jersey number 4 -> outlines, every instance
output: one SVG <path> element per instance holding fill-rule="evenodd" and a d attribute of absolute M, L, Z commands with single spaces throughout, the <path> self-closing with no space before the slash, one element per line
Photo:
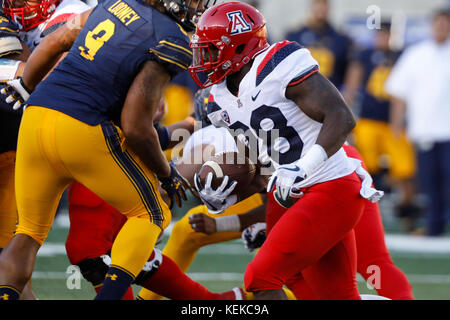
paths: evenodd
<path fill-rule="evenodd" d="M 88 32 L 85 39 L 85 46 L 79 46 L 80 54 L 85 58 L 90 61 L 94 60 L 94 58 L 99 49 L 113 36 L 115 29 L 115 24 L 109 19 L 107 19 L 97 25 L 93 30 Z"/>

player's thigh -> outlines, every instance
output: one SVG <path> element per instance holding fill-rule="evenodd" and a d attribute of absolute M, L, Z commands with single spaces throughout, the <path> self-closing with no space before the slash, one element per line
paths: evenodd
<path fill-rule="evenodd" d="M 346 177 L 314 186 L 282 216 L 272 229 L 263 245 L 251 264 L 252 268 L 256 268 L 257 277 L 270 275 L 274 278 L 281 278 L 285 280 L 311 265 L 317 261 L 334 246 L 349 232 L 353 229 L 363 211 L 364 201 L 359 195 L 360 181 L 354 173 Z"/>
<path fill-rule="evenodd" d="M 75 179 L 129 218 L 134 217 L 148 218 L 153 223 L 164 229 L 170 222 L 171 217 L 169 209 L 163 200 L 158 190 L 159 183 L 156 177 L 126 145 L 125 139 L 120 129 L 110 122 L 106 122 L 96 126 L 90 126 L 78 121 L 69 120 L 68 126 L 59 128 L 59 136 L 62 142 L 68 140 L 72 142 L 72 147 L 62 148 L 61 157 Z M 76 139 L 72 138 L 74 130 L 78 135 Z"/>
<path fill-rule="evenodd" d="M 116 236 L 122 226 L 126 220 L 125 216 L 123 215 L 88 189 L 79 183 L 71 183 L 68 193 L 69 207 L 70 229 L 66 241 L 66 249 L 69 260 L 72 264 L 76 264 L 84 259 L 98 257 L 109 251 Z"/>
<path fill-rule="evenodd" d="M 275 199 L 273 192 L 271 192 L 267 194 L 266 215 L 266 234 L 269 234 L 272 228 L 281 217 L 288 209 L 281 206 Z"/>
<path fill-rule="evenodd" d="M 71 180 L 70 175 L 58 157 L 57 147 L 55 143 L 55 136 L 54 125 L 56 120 L 54 112 L 47 112 L 48 109 L 31 107 L 26 110 L 22 119 L 18 140 L 16 160 L 15 181 L 16 200 L 18 211 L 18 222 L 17 233 L 25 233 L 42 244 L 49 231 L 62 194 L 64 190 Z"/>
<path fill-rule="evenodd" d="M 307 284 L 319 299 L 359 299 L 356 278 L 356 263 L 357 257 L 354 233 L 351 231 L 341 240 L 315 263 L 306 269 L 302 270 L 302 274 Z"/>
<path fill-rule="evenodd" d="M 17 221 L 17 212 L 14 186 L 15 156 L 15 152 L 12 151 L 0 154 L 0 248 L 4 248 L 11 238 L 13 237 Z"/>

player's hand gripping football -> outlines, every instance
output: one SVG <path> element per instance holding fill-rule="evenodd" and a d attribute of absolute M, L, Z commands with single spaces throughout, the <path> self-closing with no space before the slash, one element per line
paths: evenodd
<path fill-rule="evenodd" d="M 281 200 L 286 201 L 290 197 L 298 197 L 302 194 L 298 191 L 293 189 L 293 185 L 306 179 L 306 174 L 302 167 L 295 163 L 287 165 L 283 165 L 277 168 L 270 178 L 267 187 L 267 192 L 271 192 L 275 186 L 276 190 L 274 191 Z"/>
<path fill-rule="evenodd" d="M 171 170 L 170 172 L 170 176 L 166 178 L 159 178 L 161 183 L 161 187 L 166 191 L 170 200 L 170 204 L 169 208 L 172 209 L 175 201 L 180 208 L 182 204 L 182 200 L 187 200 L 185 192 L 185 183 L 184 179 L 178 172 L 173 162 L 170 162 L 170 166 Z"/>
<path fill-rule="evenodd" d="M 194 177 L 195 186 L 203 203 L 207 206 L 208 210 L 211 214 L 218 214 L 222 213 L 225 209 L 236 203 L 237 199 L 237 195 L 230 195 L 233 191 L 237 184 L 237 182 L 233 181 L 230 186 L 226 188 L 228 184 L 229 180 L 229 176 L 224 176 L 221 184 L 215 191 L 211 185 L 213 177 L 213 173 L 209 172 L 206 177 L 205 186 L 202 186 L 200 179 L 200 177 L 197 172 Z"/>
<path fill-rule="evenodd" d="M 22 79 L 23 78 L 18 78 L 13 80 L 7 81 L 5 86 L 0 90 L 0 92 L 4 97 L 3 98 L 5 102 L 11 105 L 13 110 L 18 110 L 25 106 L 25 101 L 29 98 L 31 94 L 31 90 L 27 88 Z"/>
<path fill-rule="evenodd" d="M 246 248 L 251 252 L 256 249 L 262 246 L 266 238 L 266 223 L 258 222 L 246 228 L 242 233 L 241 237 L 243 241 Z"/>

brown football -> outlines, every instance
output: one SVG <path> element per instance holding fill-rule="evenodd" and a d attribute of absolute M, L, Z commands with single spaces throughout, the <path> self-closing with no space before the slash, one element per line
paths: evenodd
<path fill-rule="evenodd" d="M 222 152 L 224 153 L 219 153 L 204 163 L 199 172 L 200 179 L 203 186 L 205 185 L 207 175 L 209 172 L 213 172 L 212 188 L 216 189 L 221 185 L 224 176 L 229 176 L 228 187 L 233 181 L 237 181 L 237 185 L 231 194 L 238 194 L 249 185 L 255 176 L 256 168 L 254 164 L 247 158 L 238 154 L 237 152 Z"/>

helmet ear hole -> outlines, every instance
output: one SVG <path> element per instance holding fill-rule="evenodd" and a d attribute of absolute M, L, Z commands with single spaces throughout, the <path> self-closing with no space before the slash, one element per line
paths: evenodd
<path fill-rule="evenodd" d="M 240 54 L 244 51 L 246 44 L 242 44 L 238 46 L 235 51 L 237 53 L 235 54 Z"/>

